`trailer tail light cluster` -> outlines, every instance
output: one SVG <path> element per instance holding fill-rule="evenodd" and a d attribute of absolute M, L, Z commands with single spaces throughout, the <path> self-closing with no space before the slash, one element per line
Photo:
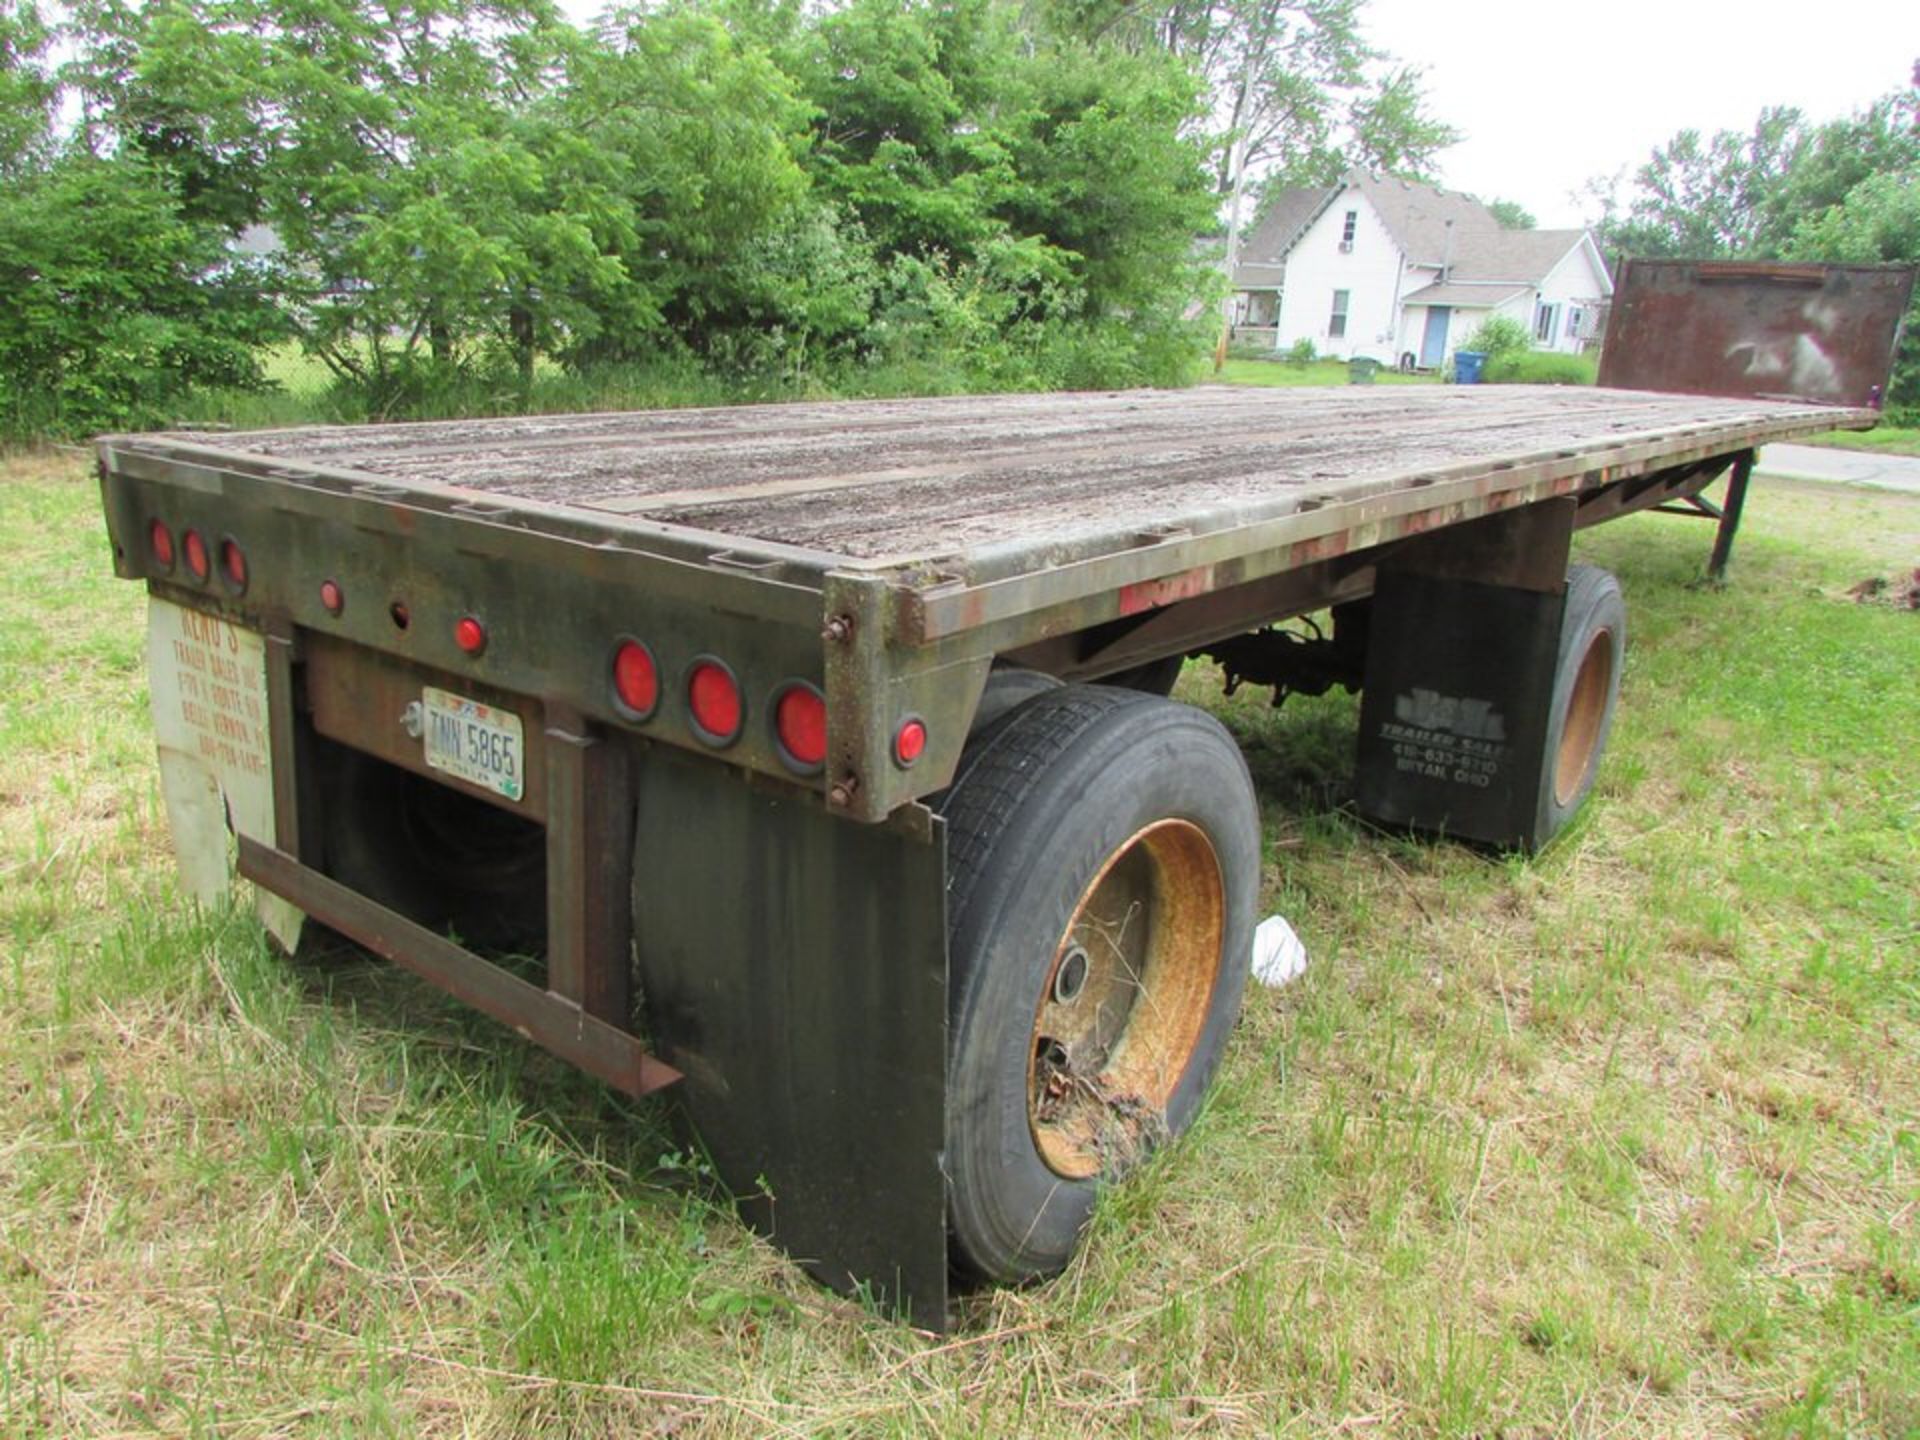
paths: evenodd
<path fill-rule="evenodd" d="M 909 768 L 919 760 L 926 750 L 929 737 L 927 727 L 919 717 L 910 717 L 901 724 L 895 735 L 893 750 L 895 763 L 904 769 Z"/>
<path fill-rule="evenodd" d="M 687 699 L 695 733 L 702 741 L 716 748 L 730 745 L 740 736 L 744 720 L 744 705 L 739 683 L 730 668 L 714 657 L 703 657 L 694 663 L 687 678 Z"/>
<path fill-rule="evenodd" d="M 815 774 L 823 768 L 827 750 L 826 727 L 826 705 L 824 695 L 810 684 L 795 681 L 788 684 L 780 691 L 774 703 L 774 727 L 782 760 L 791 769 L 801 774 Z"/>
<path fill-rule="evenodd" d="M 613 681 L 615 700 L 622 713 L 632 720 L 645 720 L 653 714 L 659 700 L 659 680 L 657 667 L 650 650 L 638 640 L 627 639 L 620 642 L 616 649 L 613 664 Z"/>
<path fill-rule="evenodd" d="M 487 643 L 487 633 L 481 622 L 471 615 L 460 618 L 454 628 L 454 637 L 459 650 L 470 656 L 478 656 L 485 650 Z"/>
<path fill-rule="evenodd" d="M 195 584 L 205 585 L 217 574 L 226 590 L 236 596 L 246 593 L 250 576 L 248 559 L 242 546 L 231 536 L 223 537 L 213 546 L 198 529 L 189 528 L 180 532 L 177 543 L 174 531 L 164 519 L 150 519 L 146 530 L 148 554 L 153 566 L 163 574 L 171 574 L 178 561 L 183 561 L 187 574 Z"/>
<path fill-rule="evenodd" d="M 248 581 L 248 566 L 245 554 L 238 542 L 230 536 L 221 541 L 219 551 L 221 575 L 224 583 L 235 594 L 245 593 Z"/>
<path fill-rule="evenodd" d="M 204 540 L 198 531 L 189 529 L 185 532 L 181 546 L 188 571 L 196 582 L 204 583 L 209 577 L 211 568 L 209 554 Z"/>
<path fill-rule="evenodd" d="M 749 716 L 748 697 L 736 672 L 726 661 L 711 653 L 697 656 L 685 670 L 677 698 L 684 724 L 703 745 L 718 751 L 734 745 L 746 733 Z M 758 709 L 781 764 L 794 776 L 816 776 L 825 769 L 828 754 L 826 697 L 818 684 L 790 677 L 772 689 L 763 710 Z M 616 642 L 609 670 L 614 709 L 625 719 L 635 724 L 654 719 L 666 692 L 653 650 L 631 635 Z M 912 719 L 901 750 L 915 758 L 926 745 L 925 726 Z"/>

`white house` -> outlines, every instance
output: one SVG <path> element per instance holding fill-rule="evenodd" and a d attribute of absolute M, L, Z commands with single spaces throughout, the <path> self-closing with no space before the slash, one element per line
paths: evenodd
<path fill-rule="evenodd" d="M 1477 200 L 1408 181 L 1353 172 L 1334 188 L 1284 191 L 1244 243 L 1234 277 L 1240 321 L 1282 351 L 1308 339 L 1319 354 L 1347 358 L 1366 356 L 1404 368 L 1440 366 L 1492 315 L 1513 318 L 1534 333 L 1536 349 L 1578 352 L 1597 336 L 1612 294 L 1612 281 L 1591 233 L 1584 230 L 1506 230 Z"/>

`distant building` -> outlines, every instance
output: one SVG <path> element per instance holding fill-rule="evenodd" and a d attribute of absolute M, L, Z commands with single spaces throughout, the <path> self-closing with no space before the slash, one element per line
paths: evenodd
<path fill-rule="evenodd" d="M 1529 328 L 1537 349 L 1577 353 L 1599 337 L 1611 298 L 1612 281 L 1591 232 L 1583 230 L 1506 230 L 1477 200 L 1413 182 L 1353 172 L 1332 188 L 1283 190 L 1243 242 L 1234 276 L 1236 339 L 1284 351 L 1307 339 L 1318 354 L 1347 358 L 1366 356 L 1407 369 L 1440 367 L 1489 317 L 1506 316 Z"/>

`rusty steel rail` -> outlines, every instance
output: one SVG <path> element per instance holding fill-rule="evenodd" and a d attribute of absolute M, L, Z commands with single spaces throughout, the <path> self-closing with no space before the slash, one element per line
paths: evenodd
<path fill-rule="evenodd" d="M 628 1094 L 640 1097 L 680 1080 L 680 1072 L 648 1054 L 638 1037 L 585 1011 L 578 1003 L 521 979 L 434 932 L 369 901 L 280 850 L 243 836 L 238 838 L 238 873 L 297 905 L 304 913 L 396 964 Z"/>

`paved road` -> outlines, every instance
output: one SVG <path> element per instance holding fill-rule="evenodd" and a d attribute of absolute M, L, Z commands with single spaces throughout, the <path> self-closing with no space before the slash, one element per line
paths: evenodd
<path fill-rule="evenodd" d="M 1774 444 L 1763 447 L 1756 471 L 1758 475 L 1853 484 L 1920 495 L 1920 458 L 1832 448 Z"/>

